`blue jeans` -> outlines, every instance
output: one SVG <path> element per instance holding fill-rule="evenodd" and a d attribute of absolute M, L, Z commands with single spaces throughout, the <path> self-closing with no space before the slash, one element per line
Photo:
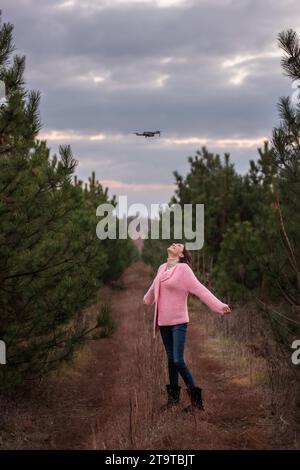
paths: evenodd
<path fill-rule="evenodd" d="M 188 387 L 194 387 L 195 383 L 191 374 L 184 361 L 184 349 L 187 327 L 188 323 L 181 323 L 183 324 L 169 325 L 163 325 L 159 327 L 164 346 L 167 354 L 168 362 L 169 377 L 171 386 L 178 386 L 178 373 L 180 373 L 185 383 Z"/>

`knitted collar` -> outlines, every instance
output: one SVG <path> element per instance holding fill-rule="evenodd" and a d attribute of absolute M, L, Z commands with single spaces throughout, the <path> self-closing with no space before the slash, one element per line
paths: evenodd
<path fill-rule="evenodd" d="M 171 268 L 176 265 L 179 261 L 179 259 L 167 258 L 167 269 Z"/>

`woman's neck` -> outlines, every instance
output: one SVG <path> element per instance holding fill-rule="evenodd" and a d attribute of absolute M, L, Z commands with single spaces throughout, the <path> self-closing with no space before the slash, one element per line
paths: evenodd
<path fill-rule="evenodd" d="M 172 267 L 178 263 L 179 262 L 179 258 L 175 258 L 169 257 L 167 259 L 167 267 Z"/>

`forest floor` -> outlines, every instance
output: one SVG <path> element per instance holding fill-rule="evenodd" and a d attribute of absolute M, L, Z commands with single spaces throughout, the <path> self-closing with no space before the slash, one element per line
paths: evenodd
<path fill-rule="evenodd" d="M 151 284 L 150 269 L 143 261 L 137 261 L 127 268 L 120 279 L 125 288 L 119 289 L 106 286 L 99 291 L 99 303 L 108 302 L 118 327 L 112 337 L 88 342 L 76 356 L 74 364 L 63 367 L 60 371 L 46 378 L 30 395 L 15 403 L 9 400 L 3 401 L 1 407 L 0 448 L 5 449 L 163 449 L 167 450 L 202 449 L 255 449 L 296 448 L 285 431 L 284 424 L 279 428 L 271 410 L 262 369 L 258 366 L 249 376 L 248 369 L 234 365 L 241 358 L 226 356 L 221 337 L 210 334 L 201 320 L 201 310 L 205 308 L 197 298 L 189 308 L 190 320 L 187 332 L 185 351 L 185 360 L 197 384 L 202 387 L 205 410 L 186 413 L 182 410 L 189 402 L 183 381 L 179 379 L 182 387 L 181 402 L 174 408 L 160 413 L 159 407 L 166 402 L 167 361 L 160 334 L 152 338 L 152 327 L 154 306 L 143 306 L 143 296 Z"/>

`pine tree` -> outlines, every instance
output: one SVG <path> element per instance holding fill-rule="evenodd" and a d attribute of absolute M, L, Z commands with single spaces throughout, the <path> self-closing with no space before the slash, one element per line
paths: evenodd
<path fill-rule="evenodd" d="M 278 108 L 281 124 L 273 129 L 272 144 L 274 149 L 272 160 L 277 172 L 272 179 L 271 185 L 272 195 L 272 207 L 274 215 L 274 226 L 272 231 L 265 232 L 265 239 L 269 241 L 269 250 L 265 265 L 268 276 L 278 293 L 278 297 L 283 303 L 285 314 L 281 316 L 270 308 L 270 318 L 276 338 L 290 348 L 290 340 L 300 333 L 300 319 L 299 315 L 300 299 L 300 268 L 299 263 L 300 253 L 299 229 L 300 225 L 300 103 L 299 94 L 294 106 L 289 97 L 280 97 L 278 104 Z M 281 59 L 281 64 L 284 70 L 284 74 L 294 81 L 300 79 L 300 45 L 299 38 L 295 31 L 289 29 L 278 34 L 278 43 L 284 54 Z"/>
<path fill-rule="evenodd" d="M 37 378 L 58 367 L 63 361 L 72 359 L 74 351 L 87 338 L 98 338 L 110 335 L 114 329 L 114 323 L 110 317 L 108 306 L 104 304 L 99 308 L 98 317 L 91 320 L 84 315 L 84 309 L 97 300 L 97 293 L 110 269 L 110 255 L 105 244 L 96 237 L 96 225 L 99 220 L 96 216 L 95 205 L 104 201 L 109 202 L 106 190 L 92 182 L 90 190 L 86 194 L 81 184 L 72 182 L 73 174 L 77 164 L 68 145 L 59 147 L 59 154 L 51 157 L 46 142 L 36 139 L 41 126 L 39 112 L 40 92 L 26 90 L 23 76 L 26 57 L 15 55 L 11 61 L 11 55 L 15 48 L 13 44 L 13 26 L 9 23 L 0 23 L 0 80 L 5 83 L 5 99 L 0 108 L 0 335 L 0 339 L 6 341 L 7 365 L 0 368 L 0 389 L 12 390 L 19 385 L 24 385 L 24 381 Z M 125 246 L 117 246 L 115 256 L 119 256 L 124 262 L 118 272 L 132 260 L 132 251 L 128 250 L 129 242 Z"/>
<path fill-rule="evenodd" d="M 300 244 L 299 237 L 300 215 L 300 101 L 299 96 L 294 107 L 291 101 L 290 97 L 281 97 L 278 104 L 281 121 L 279 126 L 273 130 L 273 143 L 275 151 L 275 162 L 278 168 L 278 177 L 274 182 L 275 206 L 278 210 L 278 218 L 280 225 L 282 245 L 286 254 L 287 264 L 287 268 L 292 276 L 287 290 L 282 286 L 282 291 L 291 305 L 300 306 L 300 273 L 299 264 Z M 287 76 L 293 80 L 300 80 L 300 43 L 298 35 L 292 29 L 281 32 L 278 36 L 279 46 L 283 49 L 286 54 L 282 57 L 281 62 Z"/>

